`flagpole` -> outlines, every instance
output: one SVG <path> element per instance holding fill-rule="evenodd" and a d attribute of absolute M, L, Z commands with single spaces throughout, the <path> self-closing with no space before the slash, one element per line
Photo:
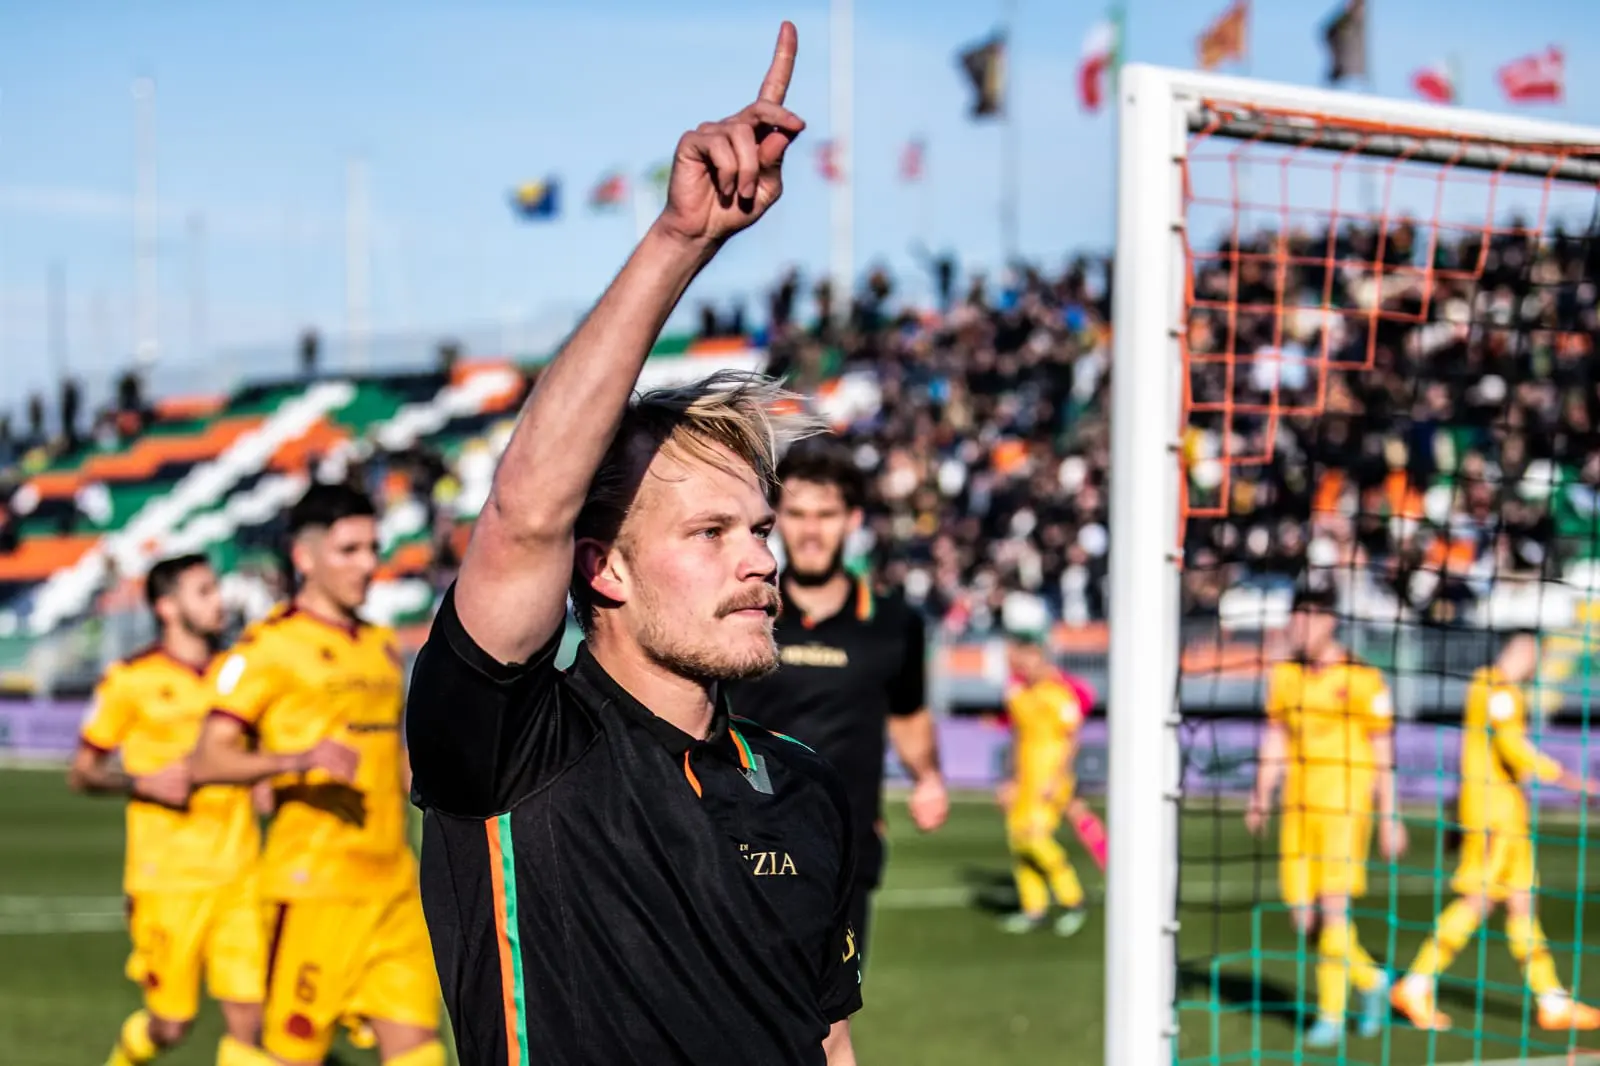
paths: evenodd
<path fill-rule="evenodd" d="M 136 123 L 135 193 L 135 353 L 137 364 L 146 369 L 157 360 L 159 346 L 157 201 L 155 147 L 155 81 L 147 75 L 135 80 L 133 87 Z"/>
<path fill-rule="evenodd" d="M 1017 260 L 1019 253 L 1018 213 L 1020 160 L 1020 150 L 1015 110 L 1016 87 L 1017 81 L 1006 68 L 1013 62 L 1017 0 L 1003 0 L 1002 59 L 1004 74 L 1002 108 L 1002 184 L 1000 212 L 1002 250 L 1006 267 Z"/>
<path fill-rule="evenodd" d="M 346 371 L 363 372 L 367 369 L 370 259 L 368 228 L 367 174 L 365 160 L 353 157 L 347 164 L 346 239 Z"/>
<path fill-rule="evenodd" d="M 848 322 L 853 294 L 854 250 L 853 193 L 854 189 L 853 144 L 853 0 L 831 0 L 830 84 L 831 92 L 831 131 L 837 175 L 831 186 L 831 214 L 830 271 L 834 296 L 833 308 L 839 321 Z"/>

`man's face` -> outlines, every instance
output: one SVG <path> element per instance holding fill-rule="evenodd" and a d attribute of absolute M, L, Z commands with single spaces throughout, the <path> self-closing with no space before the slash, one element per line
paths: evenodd
<path fill-rule="evenodd" d="M 1333 613 L 1319 607 L 1303 607 L 1291 613 L 1288 629 L 1289 640 L 1294 653 L 1300 656 L 1314 659 L 1320 656 L 1332 641 L 1338 621 Z"/>
<path fill-rule="evenodd" d="M 157 613 L 165 625 L 176 624 L 189 633 L 209 639 L 215 639 L 222 634 L 225 623 L 225 609 L 217 576 L 209 565 L 194 565 L 182 571 L 170 593 L 157 603 Z"/>
<path fill-rule="evenodd" d="M 848 507 L 840 488 L 836 485 L 791 479 L 784 483 L 777 512 L 777 530 L 782 539 L 789 571 L 803 582 L 820 582 L 832 577 L 842 566 L 846 538 L 860 526 L 861 510 Z"/>
<path fill-rule="evenodd" d="M 294 548 L 294 561 L 308 588 L 313 588 L 347 613 L 357 611 L 365 600 L 378 564 L 377 520 L 369 516 L 352 516 L 339 519 L 324 529 L 308 529 L 298 539 Z"/>
<path fill-rule="evenodd" d="M 650 659 L 680 675 L 703 681 L 732 680 L 765 675 L 779 662 L 772 628 L 780 603 L 775 581 L 776 564 L 767 542 L 774 518 L 756 474 L 729 452 L 724 457 L 726 469 L 664 451 L 653 458 L 619 536 L 618 545 L 607 553 L 594 583 L 595 591 L 618 605 L 614 617 Z"/>
<path fill-rule="evenodd" d="M 1015 676 L 1025 682 L 1030 683 L 1038 678 L 1046 661 L 1043 648 L 1031 641 L 1013 640 L 1007 643 L 1008 670 Z"/>

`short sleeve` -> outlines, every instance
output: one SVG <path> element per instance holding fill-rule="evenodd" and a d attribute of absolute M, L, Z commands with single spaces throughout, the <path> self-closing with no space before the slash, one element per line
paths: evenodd
<path fill-rule="evenodd" d="M 120 669 L 112 669 L 96 688 L 80 728 L 80 743 L 102 752 L 112 752 L 122 745 L 136 716 L 137 703 L 128 689 L 128 679 Z"/>
<path fill-rule="evenodd" d="M 1392 696 L 1388 686 L 1381 674 L 1375 671 L 1371 674 L 1366 690 L 1365 710 L 1369 731 L 1375 733 L 1392 732 L 1394 723 L 1394 708 Z"/>
<path fill-rule="evenodd" d="M 818 992 L 818 1005 L 825 1019 L 830 1025 L 847 1018 L 861 1009 L 861 946 L 857 932 L 851 925 L 851 903 L 855 880 L 856 851 L 855 834 L 844 827 L 840 834 L 844 855 L 838 886 L 827 956 L 824 960 Z M 840 825 L 848 827 L 849 823 L 847 813 Z"/>
<path fill-rule="evenodd" d="M 465 629 L 455 609 L 453 584 L 444 596 L 428 637 L 414 664 L 407 700 L 405 728 L 413 775 L 413 800 L 421 807 L 461 817 L 487 818 L 504 812 L 570 763 L 594 735 L 593 723 L 578 707 L 563 705 L 556 659 L 563 633 L 561 628 L 524 664 L 503 664 L 484 651 Z"/>
<path fill-rule="evenodd" d="M 902 607 L 905 616 L 901 663 L 892 684 L 888 706 L 889 713 L 894 716 L 903 716 L 916 713 L 926 707 L 926 666 L 927 652 L 925 623 L 917 611 L 906 605 Z"/>
<path fill-rule="evenodd" d="M 1286 697 L 1285 675 L 1283 669 L 1275 667 L 1267 673 L 1264 711 L 1268 721 L 1281 722 L 1284 716 Z"/>
<path fill-rule="evenodd" d="M 253 732 L 258 731 L 261 719 L 280 691 L 276 668 L 267 650 L 258 639 L 247 637 L 213 664 L 208 673 L 212 694 L 212 713 L 234 719 Z"/>

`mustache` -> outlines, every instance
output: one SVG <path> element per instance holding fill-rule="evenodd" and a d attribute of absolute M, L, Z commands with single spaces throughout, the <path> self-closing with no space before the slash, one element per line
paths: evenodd
<path fill-rule="evenodd" d="M 760 588 L 745 594 L 731 598 L 718 607 L 717 617 L 721 618 L 742 610 L 757 609 L 764 610 L 769 616 L 776 617 L 780 610 L 781 599 L 777 589 L 769 585 L 765 585 Z"/>

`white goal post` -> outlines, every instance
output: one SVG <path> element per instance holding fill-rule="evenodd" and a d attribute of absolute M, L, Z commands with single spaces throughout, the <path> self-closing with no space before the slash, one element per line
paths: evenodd
<path fill-rule="evenodd" d="M 1368 156 L 1592 183 L 1600 189 L 1600 157 L 1572 158 L 1540 147 L 1600 145 L 1600 130 L 1397 100 L 1130 64 L 1120 73 L 1117 231 L 1114 277 L 1112 401 L 1108 802 L 1109 864 L 1107 885 L 1104 1041 L 1106 1066 L 1172 1066 L 1176 1048 L 1175 990 L 1177 869 L 1180 513 L 1179 451 L 1183 366 L 1181 356 L 1185 279 L 1183 165 L 1191 132 L 1204 127 L 1214 135 L 1289 146 L 1307 146 Z"/>

